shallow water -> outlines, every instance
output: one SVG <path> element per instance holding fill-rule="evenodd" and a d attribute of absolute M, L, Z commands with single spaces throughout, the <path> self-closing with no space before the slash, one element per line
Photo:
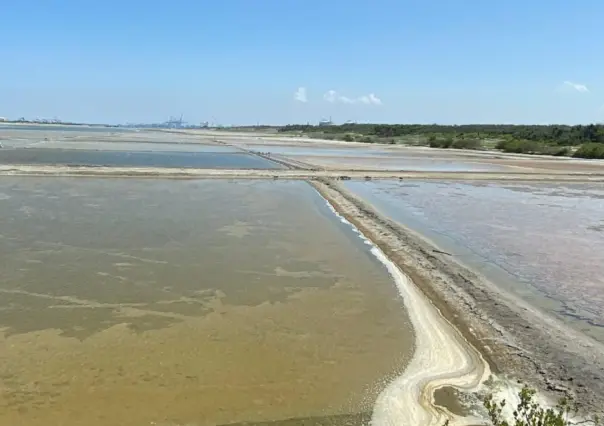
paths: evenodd
<path fill-rule="evenodd" d="M 287 156 L 316 166 L 349 169 L 386 170 L 428 171 L 441 172 L 481 172 L 514 170 L 513 168 L 484 162 L 474 162 L 457 158 L 453 158 L 444 156 L 440 157 L 429 151 L 421 152 L 410 152 L 389 150 L 384 148 L 361 146 L 355 147 L 293 146 L 238 144 L 248 150 Z"/>
<path fill-rule="evenodd" d="M 369 156 L 371 157 L 376 156 L 387 155 L 386 152 L 370 149 L 365 146 L 350 147 L 346 146 L 340 147 L 312 146 L 304 147 L 306 146 L 269 145 L 255 144 L 237 143 L 237 145 L 249 150 L 284 155 L 299 155 L 304 156 L 308 155 L 315 156 L 335 156 L 346 157 Z"/>
<path fill-rule="evenodd" d="M 191 143 L 175 141 L 166 142 L 144 141 L 122 141 L 121 139 L 118 141 L 87 141 L 76 140 L 46 141 L 40 142 L 35 144 L 35 148 L 56 149 L 91 150 L 125 151 L 134 152 L 188 152 L 227 153 L 241 153 L 236 148 L 224 145 L 212 145 L 197 143 Z"/>
<path fill-rule="evenodd" d="M 84 132 L 107 133 L 124 133 L 137 131 L 134 129 L 98 126 L 60 125 L 47 125 L 25 124 L 0 124 L 0 130 L 21 131 L 59 132 Z"/>
<path fill-rule="evenodd" d="M 55 165 L 84 166 L 142 167 L 193 168 L 255 169 L 279 169 L 284 167 L 279 164 L 260 157 L 240 152 L 206 152 L 166 151 L 124 151 L 69 149 L 21 148 L 17 149 L 0 149 L 0 164 Z"/>
<path fill-rule="evenodd" d="M 346 156 L 342 157 L 334 156 L 303 156 L 293 155 L 289 157 L 317 166 L 343 169 L 366 170 L 390 170 L 448 172 L 481 172 L 508 171 L 513 169 L 508 167 L 485 163 L 473 163 L 467 161 L 425 158 L 410 158 L 400 155 L 391 154 L 391 155 L 359 157 Z"/>
<path fill-rule="evenodd" d="M 334 217 L 322 198 L 304 182 L 247 182 L 114 179 L 4 178 L 0 181 L 0 257 L 4 265 L 0 270 L 0 384 L 0 424 L 40 425 L 197 425 L 220 424 L 330 425 L 363 424 L 377 395 L 389 379 L 400 372 L 412 353 L 413 337 L 402 303 L 389 275 L 356 235 Z"/>
<path fill-rule="evenodd" d="M 600 341 L 604 341 L 604 279 L 601 259 L 604 252 L 604 186 L 595 184 L 476 184 L 460 183 L 383 181 L 379 182 L 347 182 L 346 186 L 373 204 L 386 215 L 421 233 L 466 264 L 480 272 L 496 283 L 539 306 Z"/>

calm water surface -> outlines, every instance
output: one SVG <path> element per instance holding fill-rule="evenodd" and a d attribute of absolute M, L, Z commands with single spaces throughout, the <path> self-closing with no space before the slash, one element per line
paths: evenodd
<path fill-rule="evenodd" d="M 389 275 L 358 237 L 332 215 L 323 200 L 304 182 L 172 181 L 167 180 L 28 178 L 3 177 L 0 181 L 0 329 L 0 384 L 0 424 L 29 426 L 68 425 L 102 426 L 259 424 L 280 426 L 362 424 L 368 420 L 373 401 L 389 379 L 400 373 L 411 354 L 413 338 L 407 316 Z"/>
<path fill-rule="evenodd" d="M 193 168 L 259 169 L 276 169 L 283 168 L 280 164 L 252 155 L 240 152 L 166 151 L 128 151 L 65 149 L 27 148 L 19 148 L 17 149 L 0 149 L 0 164 L 55 165 L 84 166 L 142 167 Z"/>
<path fill-rule="evenodd" d="M 410 183 L 388 182 L 347 182 L 346 186 L 373 204 L 385 214 L 425 235 L 434 242 L 495 282 L 531 301 L 597 339 L 604 342 L 604 274 L 602 261 L 604 250 L 604 186 L 595 184 L 483 184 L 418 182 Z"/>
<path fill-rule="evenodd" d="M 234 147 L 223 145 L 213 145 L 198 143 L 193 143 L 181 142 L 177 140 L 172 141 L 158 142 L 152 140 L 148 141 L 139 141 L 135 140 L 129 141 L 125 141 L 121 138 L 117 141 L 76 140 L 43 141 L 34 143 L 34 148 L 57 149 L 84 150 L 100 150 L 117 151 L 140 152 L 197 152 L 220 153 L 242 153 Z"/>
<path fill-rule="evenodd" d="M 445 172 L 462 172 L 466 171 L 481 172 L 514 170 L 512 168 L 484 162 L 474 162 L 466 160 L 440 157 L 429 151 L 423 152 L 411 152 L 397 151 L 359 146 L 354 148 L 348 147 L 333 147 L 329 148 L 324 146 L 282 146 L 270 145 L 238 144 L 250 150 L 287 156 L 296 159 L 321 167 L 345 168 L 356 169 L 426 171 Z"/>
<path fill-rule="evenodd" d="M 136 131 L 136 129 L 95 126 L 86 126 L 54 125 L 47 125 L 25 124 L 21 125 L 7 124 L 0 124 L 0 130 L 21 131 L 59 132 L 84 132 L 107 133 L 112 133 L 116 132 L 123 133 Z"/>
<path fill-rule="evenodd" d="M 366 170 L 394 170 L 417 171 L 448 172 L 487 172 L 511 170 L 511 168 L 492 164 L 466 161 L 431 158 L 411 158 L 400 155 L 391 154 L 391 155 L 360 157 L 314 156 L 291 156 L 291 158 L 297 159 L 317 166 L 343 169 Z"/>

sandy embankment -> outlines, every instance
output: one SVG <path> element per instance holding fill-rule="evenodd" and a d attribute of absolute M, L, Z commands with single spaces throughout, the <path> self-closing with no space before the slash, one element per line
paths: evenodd
<path fill-rule="evenodd" d="M 470 424 L 476 423 L 476 419 L 457 417 L 434 404 L 434 390 L 446 386 L 450 386 L 469 391 L 475 391 L 491 375 L 489 366 L 479 353 L 440 313 L 411 281 L 377 246 L 373 245 L 372 252 L 386 267 L 393 278 L 401 295 L 416 333 L 415 350 L 411 361 L 402 375 L 391 382 L 378 398 L 374 407 L 372 422 L 372 426 L 393 426 L 442 425 L 448 419 L 453 425 Z M 350 222 L 341 216 L 329 200 L 333 200 L 328 189 L 320 183 L 315 183 L 315 188 L 327 199 L 329 205 L 342 221 L 354 227 Z M 367 238 L 355 228 L 365 240 Z"/>
<path fill-rule="evenodd" d="M 231 169 L 143 167 L 83 166 L 45 165 L 11 164 L 13 165 L 0 165 L 0 175 L 17 176 L 50 176 L 73 177 L 80 176 L 113 177 L 143 177 L 182 178 L 265 179 L 285 179 L 308 180 L 325 178 L 336 179 L 401 179 L 446 180 L 498 181 L 581 182 L 604 182 L 604 174 L 583 174 L 579 173 L 565 174 L 543 174 L 499 172 L 438 172 L 426 171 L 342 170 L 306 170 L 298 168 L 286 169 Z"/>
<path fill-rule="evenodd" d="M 315 186 L 336 210 L 376 244 L 412 281 L 430 300 L 450 323 L 482 354 L 494 372 L 516 379 L 520 379 L 541 390 L 554 401 L 567 393 L 574 394 L 581 407 L 592 412 L 602 411 L 604 404 L 604 345 L 545 315 L 522 300 L 503 292 L 495 286 L 445 255 L 434 251 L 435 247 L 412 232 L 378 214 L 368 205 L 333 181 L 316 182 Z M 439 327 L 438 323 L 431 324 L 421 320 L 415 327 L 433 327 L 418 329 L 418 336 L 429 334 Z M 432 378 L 417 384 L 424 387 L 423 404 L 434 388 Z M 415 307 L 410 306 L 409 311 L 412 318 Z M 450 346 L 452 341 L 440 340 Z M 376 414 L 383 402 L 378 402 Z M 418 340 L 418 345 L 426 344 Z"/>

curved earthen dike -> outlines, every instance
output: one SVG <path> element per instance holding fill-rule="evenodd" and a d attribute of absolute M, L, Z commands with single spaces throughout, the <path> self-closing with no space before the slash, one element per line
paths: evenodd
<path fill-rule="evenodd" d="M 442 407 L 435 406 L 434 391 L 447 385 L 468 391 L 477 391 L 490 374 L 490 367 L 478 351 L 450 324 L 411 281 L 379 248 L 351 223 L 340 215 L 330 202 L 326 200 L 328 205 L 341 221 L 351 226 L 365 242 L 372 246 L 371 252 L 387 269 L 394 281 L 416 332 L 413 357 L 403 373 L 392 381 L 380 394 L 374 406 L 371 421 L 371 426 L 440 426 L 448 420 L 451 425 L 464 425 L 478 423 L 481 419 L 457 417 Z"/>
<path fill-rule="evenodd" d="M 420 291 L 447 321 L 459 332 L 466 344 L 466 360 L 471 360 L 472 347 L 476 349 L 494 372 L 512 378 L 520 378 L 527 383 L 545 392 L 545 395 L 555 400 L 567 394 L 574 394 L 582 408 L 591 412 L 601 411 L 604 406 L 604 345 L 545 315 L 527 303 L 503 292 L 491 283 L 456 262 L 410 230 L 379 215 L 366 203 L 332 180 L 316 180 L 312 184 L 336 211 L 378 247 L 391 262 L 411 280 L 406 285 Z M 418 382 L 423 386 L 419 400 L 425 415 L 431 412 L 432 416 L 418 417 L 422 424 L 431 424 L 440 417 L 431 403 L 434 389 L 447 385 L 451 377 L 430 376 L 429 372 Z M 430 325 L 420 321 L 418 335 L 430 331 Z M 460 385 L 450 382 L 453 386 L 471 388 L 476 384 L 462 381 Z M 388 421 L 372 423 L 376 426 L 396 424 Z M 452 363 L 453 379 L 460 369 Z M 379 411 L 383 401 L 378 401 L 375 408 Z M 474 369 L 478 362 L 474 357 Z M 389 398 L 387 389 L 384 398 Z M 396 398 L 389 403 L 395 404 Z"/>

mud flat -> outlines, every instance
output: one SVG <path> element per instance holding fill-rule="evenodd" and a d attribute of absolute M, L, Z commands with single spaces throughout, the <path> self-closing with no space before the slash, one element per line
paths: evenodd
<path fill-rule="evenodd" d="M 369 203 L 383 215 L 423 235 L 442 250 L 498 286 L 604 344 L 604 279 L 601 262 L 604 245 L 604 185 L 593 183 L 523 183 L 423 181 L 410 182 L 390 181 L 363 182 L 351 181 L 342 185 Z"/>
<path fill-rule="evenodd" d="M 483 356 L 491 366 L 492 371 L 513 379 L 521 379 L 540 389 L 553 398 L 570 393 L 575 395 L 584 409 L 594 412 L 601 411 L 604 401 L 604 348 L 602 344 L 544 314 L 518 298 L 506 293 L 446 255 L 435 251 L 435 247 L 415 233 L 377 214 L 372 207 L 333 181 L 315 182 L 317 188 L 339 213 L 352 223 L 377 245 L 421 290 L 441 312 Z"/>

